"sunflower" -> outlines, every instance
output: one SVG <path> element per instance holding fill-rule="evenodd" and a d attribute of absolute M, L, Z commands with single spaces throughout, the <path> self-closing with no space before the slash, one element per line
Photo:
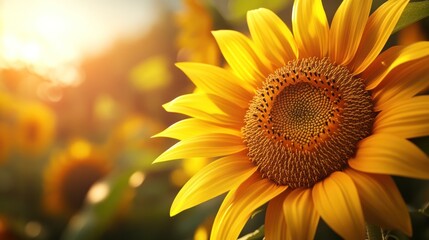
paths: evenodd
<path fill-rule="evenodd" d="M 4 163 L 8 159 L 11 152 L 13 148 L 13 143 L 12 145 L 11 137 L 13 134 L 13 123 L 16 116 L 14 107 L 16 107 L 14 103 L 16 100 L 4 92 L 0 92 L 0 164 Z"/>
<path fill-rule="evenodd" d="M 8 159 L 11 149 L 10 139 L 9 139 L 11 132 L 8 125 L 1 123 L 0 124 L 0 165 L 6 161 Z"/>
<path fill-rule="evenodd" d="M 174 124 L 157 135 L 181 140 L 157 158 L 155 162 L 194 157 L 218 157 L 187 182 L 175 198 L 170 211 L 173 215 L 224 193 L 228 192 L 216 216 L 211 233 L 211 239 L 236 239 L 252 213 L 261 206 L 268 203 L 265 215 L 265 239 L 313 239 L 320 218 L 344 239 L 365 239 L 365 221 L 387 229 L 396 229 L 412 235 L 409 213 L 400 193 L 390 175 L 429 179 L 429 157 L 407 139 L 429 135 L 429 96 L 416 96 L 429 87 L 429 42 L 419 42 L 406 46 L 395 46 L 380 53 L 408 2 L 404 0 L 387 1 L 370 15 L 372 1 L 345 0 L 338 8 L 329 27 L 321 0 L 296 0 L 293 5 L 292 18 L 292 32 L 279 17 L 268 9 L 249 10 L 247 17 L 251 38 L 232 30 L 221 30 L 212 32 L 231 70 L 201 63 L 178 63 L 177 65 L 203 93 L 180 96 L 163 106 L 167 111 L 185 114 L 191 117 Z"/>
<path fill-rule="evenodd" d="M 15 114 L 16 103 L 17 99 L 16 99 L 7 93 L 3 91 L 0 91 L 0 120 L 3 122 L 11 122 Z"/>
<path fill-rule="evenodd" d="M 50 213 L 59 215 L 62 214 L 66 216 L 77 212 L 83 205 L 90 187 L 95 183 L 105 177 L 112 169 L 112 163 L 108 157 L 85 140 L 75 140 L 65 151 L 53 156 L 50 163 L 45 170 L 44 187 L 44 202 L 46 210 Z"/>
<path fill-rule="evenodd" d="M 179 57 L 191 61 L 200 62 L 217 65 L 219 62 L 220 54 L 216 44 L 216 42 L 210 32 L 213 28 L 213 23 L 211 14 L 201 2 L 201 0 L 182 0 L 185 10 L 177 14 L 176 22 L 179 28 L 179 33 L 177 39 L 177 44 L 180 48 Z"/>
<path fill-rule="evenodd" d="M 22 102 L 17 105 L 17 115 L 15 136 L 18 150 L 29 155 L 39 155 L 51 144 L 55 133 L 55 116 L 51 109 L 43 104 L 34 102 Z"/>

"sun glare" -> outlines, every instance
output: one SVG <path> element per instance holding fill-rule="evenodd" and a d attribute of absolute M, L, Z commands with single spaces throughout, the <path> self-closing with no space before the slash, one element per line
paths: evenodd
<path fill-rule="evenodd" d="M 114 0 L 102 1 L 95 0 L 87 1 L 82 0 L 70 1 L 39 0 L 35 1 L 15 0 L 6 0 L 1 4 L 2 16 L 0 34 L 0 42 L 1 46 L 0 63 L 0 68 L 22 68 L 29 69 L 61 86 L 73 86 L 79 84 L 83 79 L 83 75 L 79 70 L 80 61 L 86 56 L 99 53 L 119 38 L 133 37 L 130 35 L 144 32 L 153 21 L 156 13 L 149 13 L 151 1 L 118 1 Z"/>

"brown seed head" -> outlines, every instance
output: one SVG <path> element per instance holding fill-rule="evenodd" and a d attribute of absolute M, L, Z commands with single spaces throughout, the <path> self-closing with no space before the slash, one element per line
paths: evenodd
<path fill-rule="evenodd" d="M 261 88 L 257 90 L 256 94 L 252 100 L 245 116 L 245 125 L 242 129 L 250 160 L 257 166 L 262 175 L 280 185 L 286 185 L 293 188 L 310 187 L 335 171 L 343 170 L 347 165 L 348 160 L 355 154 L 358 142 L 370 134 L 375 116 L 372 99 L 361 79 L 356 78 L 344 67 L 331 64 L 327 59 L 307 58 L 292 61 L 269 75 Z"/>

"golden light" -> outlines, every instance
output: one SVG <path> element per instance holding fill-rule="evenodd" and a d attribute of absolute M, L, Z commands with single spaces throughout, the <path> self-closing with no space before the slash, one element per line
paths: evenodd
<path fill-rule="evenodd" d="M 14 4 L 9 1 L 5 1 L 4 6 L 3 27 L 1 35 L 2 43 L 1 65 L 4 67 L 27 68 L 62 85 L 75 85 L 84 79 L 78 69 L 78 63 L 80 56 L 80 46 L 73 40 L 76 36 L 79 23 L 74 21 L 74 17 L 64 6 L 51 4 L 47 1 L 35 1 L 39 3 L 35 5 L 31 12 L 23 11 L 16 11 L 12 16 L 10 12 L 17 8 L 25 8 L 28 3 L 17 1 Z"/>
<path fill-rule="evenodd" d="M 41 233 L 43 229 L 42 230 L 42 226 L 39 222 L 33 221 L 29 221 L 25 226 L 25 232 L 29 238 L 34 238 L 38 237 Z"/>
<path fill-rule="evenodd" d="M 129 181 L 129 185 L 132 187 L 136 188 L 140 186 L 144 181 L 145 179 L 145 175 L 144 173 L 140 171 L 136 171 L 130 176 Z"/>
<path fill-rule="evenodd" d="M 91 188 L 88 193 L 87 198 L 87 200 L 88 202 L 93 204 L 98 203 L 102 201 L 107 197 L 110 192 L 110 188 L 107 183 L 103 182 L 99 182 L 101 183 L 97 183 L 93 186 Z"/>
<path fill-rule="evenodd" d="M 47 78 L 60 86 L 73 86 L 78 84 L 85 78 L 79 68 L 80 61 L 86 56 L 96 54 L 104 50 L 119 38 L 130 38 L 136 36 L 141 36 L 142 32 L 147 31 L 152 23 L 156 20 L 157 12 L 154 7 L 155 1 L 151 0 L 145 1 L 133 1 L 129 0 L 119 1 L 108 0 L 104 1 L 91 1 L 79 0 L 71 1 L 37 0 L 32 1 L 22 0 L 5 0 L 1 2 L 0 51 L 0 68 L 24 68 L 29 69 Z M 45 91 L 38 89 L 42 95 Z"/>

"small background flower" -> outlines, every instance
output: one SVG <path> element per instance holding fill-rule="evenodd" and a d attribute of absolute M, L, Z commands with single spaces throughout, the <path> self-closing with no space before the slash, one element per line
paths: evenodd
<path fill-rule="evenodd" d="M 51 160 L 44 173 L 44 205 L 47 212 L 60 215 L 72 215 L 81 209 L 84 205 L 87 193 L 94 184 L 107 176 L 113 169 L 114 164 L 112 159 L 104 152 L 83 139 L 73 140 L 65 150 L 53 155 Z"/>

